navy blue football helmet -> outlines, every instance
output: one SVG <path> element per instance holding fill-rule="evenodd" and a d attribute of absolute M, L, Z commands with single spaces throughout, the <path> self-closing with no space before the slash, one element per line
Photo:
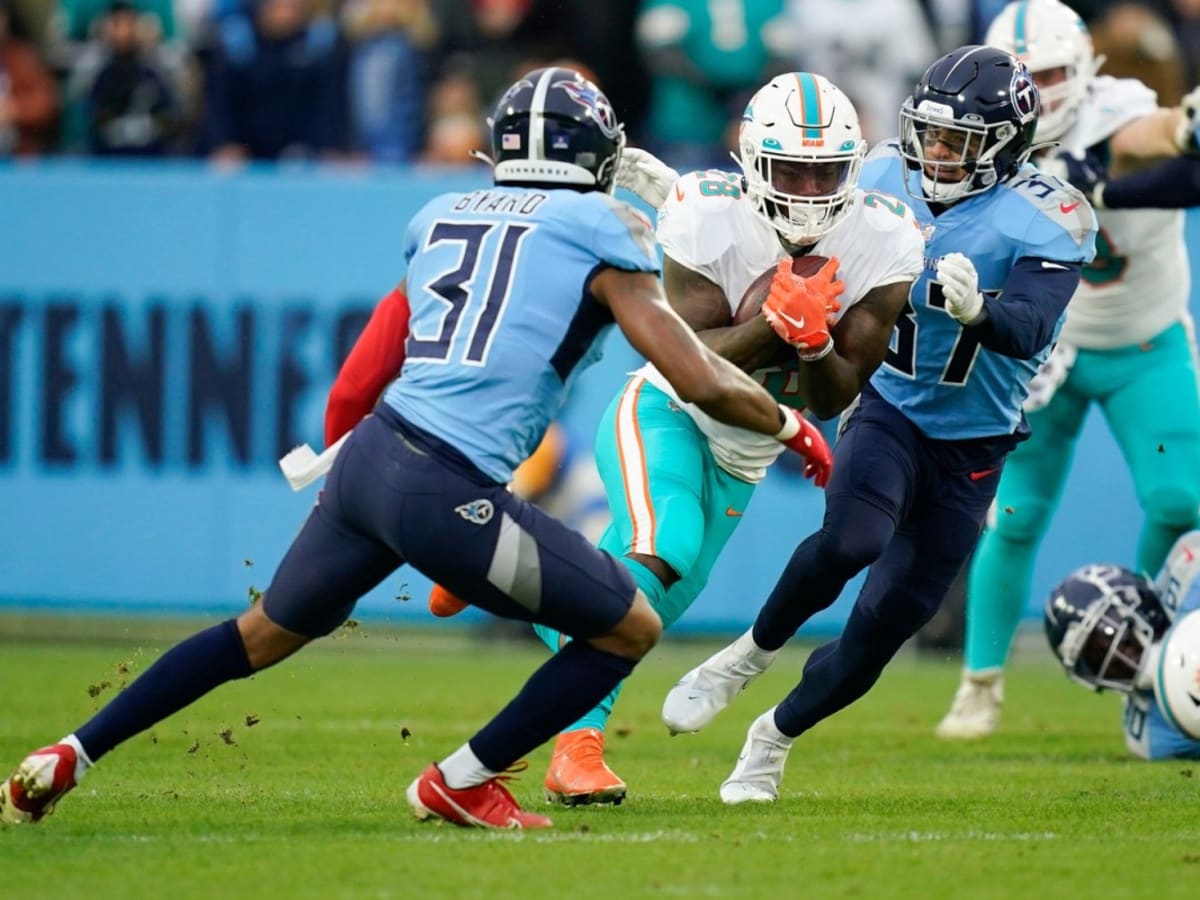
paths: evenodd
<path fill-rule="evenodd" d="M 920 171 L 923 199 L 946 204 L 985 191 L 1014 174 L 1029 156 L 1038 119 L 1039 95 L 1027 66 L 1001 49 L 970 44 L 946 54 L 929 67 L 903 105 L 900 114 L 900 151 L 910 170 Z"/>
<path fill-rule="evenodd" d="M 1114 565 L 1089 565 L 1076 570 L 1050 592 L 1044 606 L 1044 624 L 1047 638 L 1055 654 L 1070 677 L 1094 690 L 1108 688 L 1125 692 L 1131 691 L 1150 646 L 1166 632 L 1169 622 L 1153 586 L 1130 570 Z"/>
<path fill-rule="evenodd" d="M 495 183 L 500 184 L 522 184 L 572 187 L 578 190 L 596 190 L 611 192 L 625 140 L 623 130 L 609 101 L 599 88 L 576 71 L 567 68 L 551 67 L 531 71 L 517 81 L 504 93 L 488 123 L 491 128 Z"/>

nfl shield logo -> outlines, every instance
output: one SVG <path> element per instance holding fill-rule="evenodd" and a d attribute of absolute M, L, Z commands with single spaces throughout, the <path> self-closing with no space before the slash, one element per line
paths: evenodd
<path fill-rule="evenodd" d="M 519 134 L 511 133 L 507 133 L 502 136 L 501 145 L 503 150 L 519 150 L 521 147 L 521 138 Z"/>

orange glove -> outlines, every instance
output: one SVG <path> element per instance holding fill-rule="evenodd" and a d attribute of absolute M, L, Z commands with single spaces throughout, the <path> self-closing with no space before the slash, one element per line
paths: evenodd
<path fill-rule="evenodd" d="M 785 259 L 779 263 L 767 298 L 762 305 L 761 313 L 779 337 L 797 350 L 802 360 L 814 361 L 828 354 L 833 347 L 829 329 L 831 316 L 842 308 L 836 298 L 844 291 L 844 284 L 836 279 L 837 259 L 832 257 L 816 274 L 807 278 L 800 278 L 791 271 L 791 260 Z"/>

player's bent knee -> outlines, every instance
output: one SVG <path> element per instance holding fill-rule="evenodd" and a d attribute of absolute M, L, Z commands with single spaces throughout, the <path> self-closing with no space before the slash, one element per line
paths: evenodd
<path fill-rule="evenodd" d="M 634 601 L 621 621 L 608 633 L 592 640 L 591 643 L 598 648 L 622 657 L 639 660 L 647 654 L 657 642 L 663 630 L 661 619 L 651 606 L 643 593 L 639 590 L 636 594 Z"/>
<path fill-rule="evenodd" d="M 1197 521 L 1197 512 L 1200 505 L 1200 493 L 1184 488 L 1168 487 L 1149 492 L 1143 502 L 1143 508 L 1147 519 L 1159 525 L 1184 529 L 1192 527 Z"/>
<path fill-rule="evenodd" d="M 1053 505 L 1043 500 L 1030 498 L 1022 500 L 1015 501 L 998 511 L 993 529 L 1000 538 L 1016 543 L 1036 543 L 1040 541 L 1046 530 L 1053 511 Z"/>
<path fill-rule="evenodd" d="M 287 657 L 310 641 L 310 637 L 291 631 L 276 623 L 269 618 L 260 602 L 238 617 L 237 624 L 250 665 L 256 671 L 263 669 Z"/>

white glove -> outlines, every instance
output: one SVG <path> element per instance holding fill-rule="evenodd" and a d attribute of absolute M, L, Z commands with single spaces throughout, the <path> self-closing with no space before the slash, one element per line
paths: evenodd
<path fill-rule="evenodd" d="M 1023 409 L 1027 413 L 1036 411 L 1045 407 L 1051 400 L 1058 389 L 1065 381 L 1077 357 L 1077 351 L 1072 345 L 1060 340 L 1056 344 L 1048 357 L 1034 376 L 1029 385 L 1029 393 L 1023 405 Z"/>
<path fill-rule="evenodd" d="M 679 173 L 647 151 L 632 147 L 625 147 L 622 152 L 615 179 L 616 185 L 630 191 L 656 209 L 662 206 L 666 200 L 672 187 L 679 177 Z"/>
<path fill-rule="evenodd" d="M 1197 129 L 1200 125 L 1200 86 L 1196 86 L 1184 97 L 1179 106 L 1181 118 L 1176 130 L 1175 141 L 1181 152 L 1188 154 L 1196 154 L 1199 150 L 1197 138 Z"/>
<path fill-rule="evenodd" d="M 978 276 L 974 266 L 970 259 L 960 253 L 951 253 L 941 258 L 936 266 L 937 281 L 942 284 L 946 311 L 955 319 L 963 324 L 970 324 L 980 316 L 983 305 L 983 298 L 978 289 Z"/>

